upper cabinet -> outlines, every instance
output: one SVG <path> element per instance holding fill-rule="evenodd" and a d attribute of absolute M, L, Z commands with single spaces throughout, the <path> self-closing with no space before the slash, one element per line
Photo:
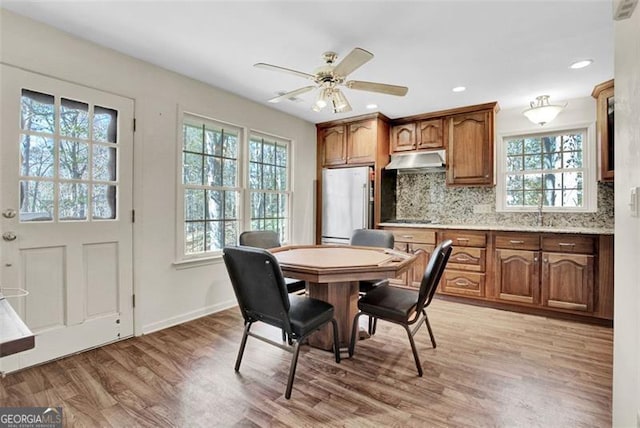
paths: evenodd
<path fill-rule="evenodd" d="M 317 125 L 318 131 L 319 154 L 321 157 L 323 167 L 342 166 L 346 165 L 369 164 L 375 163 L 378 146 L 378 140 L 379 128 L 378 119 L 374 117 L 368 119 Z"/>
<path fill-rule="evenodd" d="M 596 99 L 597 105 L 596 107 L 597 111 L 596 115 L 597 119 L 597 132 L 599 148 L 599 164 L 600 170 L 599 179 L 602 181 L 614 181 L 614 79 L 598 84 L 593 90 L 592 95 Z"/>
<path fill-rule="evenodd" d="M 338 125 L 325 128 L 318 130 L 318 139 L 323 149 L 322 152 L 323 166 L 329 166 L 342 165 L 346 163 L 347 151 L 345 125 Z"/>
<path fill-rule="evenodd" d="M 455 185 L 490 186 L 494 184 L 494 125 L 496 106 L 494 108 L 457 114 L 446 118 L 447 136 L 447 185 Z"/>
<path fill-rule="evenodd" d="M 443 136 L 444 126 L 444 120 L 441 118 L 436 118 L 395 125 L 391 129 L 391 152 L 394 153 L 418 150 L 440 149 L 444 147 L 444 140 Z"/>

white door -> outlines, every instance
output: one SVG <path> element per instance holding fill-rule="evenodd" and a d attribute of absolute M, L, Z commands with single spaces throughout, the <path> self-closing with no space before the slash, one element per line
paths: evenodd
<path fill-rule="evenodd" d="M 28 297 L 7 299 L 36 336 L 34 349 L 0 359 L 0 371 L 9 372 L 133 335 L 132 278 L 132 192 L 133 100 L 1 65 L 0 155 L 0 250 L 1 264 L 0 287 L 27 289 Z"/>

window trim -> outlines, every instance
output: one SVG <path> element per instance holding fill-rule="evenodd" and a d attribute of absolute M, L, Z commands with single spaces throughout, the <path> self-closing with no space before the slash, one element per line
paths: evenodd
<path fill-rule="evenodd" d="M 175 257 L 172 264 L 175 269 L 185 269 L 215 264 L 219 263 L 222 257 L 222 251 L 212 251 L 186 255 L 185 250 L 184 234 L 185 214 L 184 210 L 183 163 L 182 159 L 183 145 L 183 127 L 186 115 L 226 126 L 236 128 L 240 131 L 237 164 L 239 201 L 238 214 L 238 233 L 250 229 L 251 224 L 248 182 L 249 161 L 248 148 L 250 135 L 258 135 L 288 143 L 287 178 L 289 186 L 288 193 L 288 227 L 286 232 L 287 242 L 292 238 L 294 222 L 292 218 L 295 184 L 293 179 L 295 140 L 290 138 L 244 126 L 231 122 L 217 119 L 202 113 L 195 113 L 196 109 L 177 104 L 177 123 L 175 129 L 175 182 L 176 216 L 174 232 L 175 246 Z"/>
<path fill-rule="evenodd" d="M 506 194 L 505 177 L 508 172 L 506 166 L 506 141 L 511 138 L 516 137 L 553 134 L 564 132 L 584 130 L 585 136 L 583 143 L 583 147 L 584 191 L 583 196 L 584 204 L 583 208 L 565 207 L 543 207 L 541 212 L 558 213 L 584 213 L 597 212 L 597 168 L 595 128 L 595 122 L 580 122 L 554 127 L 548 127 L 538 130 L 527 129 L 520 131 L 510 131 L 498 134 L 496 148 L 496 212 L 510 213 L 525 212 L 537 212 L 539 207 L 506 207 Z"/>
<path fill-rule="evenodd" d="M 292 166 L 293 140 L 289 138 L 279 136 L 254 129 L 250 129 L 247 134 L 246 141 L 246 158 L 244 163 L 245 171 L 247 172 L 244 176 L 245 182 L 243 188 L 245 192 L 244 207 L 244 219 L 243 230 L 251 230 L 251 202 L 250 200 L 252 189 L 249 188 L 249 179 L 248 175 L 250 168 L 249 142 L 252 136 L 273 140 L 279 144 L 285 144 L 287 147 L 287 182 L 288 186 L 286 191 L 262 191 L 266 193 L 282 193 L 286 194 L 288 199 L 287 214 L 288 227 L 285 232 L 285 238 L 280 244 L 285 245 L 291 240 L 292 224 L 293 189 L 292 172 Z"/>
<path fill-rule="evenodd" d="M 245 143 L 247 132 L 246 127 L 212 118 L 202 114 L 195 113 L 191 110 L 178 107 L 178 122 L 176 128 L 176 150 L 175 154 L 176 164 L 175 178 L 176 186 L 175 190 L 176 200 L 176 219 L 175 236 L 176 258 L 173 264 L 177 266 L 192 262 L 200 265 L 209 260 L 214 260 L 222 257 L 222 251 L 205 251 L 201 253 L 191 254 L 185 254 L 185 237 L 184 230 L 185 220 L 184 203 L 185 191 L 183 180 L 183 162 L 182 158 L 183 150 L 183 127 L 187 116 L 198 118 L 206 122 L 211 122 L 215 124 L 235 128 L 239 131 L 239 137 L 237 171 L 238 176 L 237 187 L 239 194 L 239 200 L 241 205 L 243 200 L 245 183 L 244 176 L 245 172 L 243 158 L 245 155 Z M 244 210 L 242 206 L 238 206 L 238 226 L 240 230 L 243 226 L 244 222 Z"/>

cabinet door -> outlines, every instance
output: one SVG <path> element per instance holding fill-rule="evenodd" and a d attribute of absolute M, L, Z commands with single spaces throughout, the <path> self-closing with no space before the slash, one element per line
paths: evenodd
<path fill-rule="evenodd" d="M 345 126 L 343 125 L 325 128 L 321 134 L 321 141 L 323 145 L 323 166 L 342 165 L 346 163 L 346 143 Z"/>
<path fill-rule="evenodd" d="M 539 252 L 535 251 L 511 250 L 499 249 L 495 251 L 496 257 L 495 271 L 496 287 L 498 294 L 498 299 L 513 302 L 520 302 L 532 304 L 538 304 L 540 287 L 539 278 Z"/>
<path fill-rule="evenodd" d="M 435 149 L 444 147 L 443 130 L 443 119 L 433 119 L 419 122 L 418 126 L 417 141 L 417 149 Z"/>
<path fill-rule="evenodd" d="M 412 271 L 412 268 L 409 268 L 409 270 L 404 272 L 404 273 L 395 278 L 390 278 L 389 281 L 390 284 L 402 286 L 406 286 L 408 282 L 409 275 Z M 408 252 L 408 244 L 405 242 L 395 242 L 394 246 L 394 250 L 405 252 Z"/>
<path fill-rule="evenodd" d="M 376 127 L 376 120 L 368 120 L 347 125 L 347 163 L 351 164 L 364 163 L 374 163 L 375 159 L 377 138 Z"/>
<path fill-rule="evenodd" d="M 473 113 L 456 115 L 447 119 L 448 125 L 447 169 L 447 185 L 493 185 L 493 127 L 491 110 Z"/>
<path fill-rule="evenodd" d="M 416 123 L 408 123 L 406 124 L 398 125 L 391 127 L 391 152 L 398 152 L 415 150 L 416 146 Z"/>
<path fill-rule="evenodd" d="M 410 245 L 410 252 L 415 253 L 421 250 L 417 259 L 414 263 L 411 270 L 411 281 L 409 285 L 413 287 L 420 288 L 421 282 L 429 260 L 434 250 L 434 245 L 426 244 L 420 244 L 414 243 Z"/>
<path fill-rule="evenodd" d="M 594 259 L 593 255 L 568 254 L 543 252 L 542 285 L 542 304 L 547 307 L 590 312 L 593 308 Z"/>
<path fill-rule="evenodd" d="M 596 85 L 591 95 L 596 98 L 597 104 L 596 110 L 597 114 L 597 130 L 599 150 L 600 153 L 599 160 L 600 173 L 598 178 L 602 181 L 614 181 L 614 83 L 613 79 Z"/>

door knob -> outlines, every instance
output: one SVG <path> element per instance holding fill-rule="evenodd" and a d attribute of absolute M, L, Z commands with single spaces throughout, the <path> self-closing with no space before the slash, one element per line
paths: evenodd
<path fill-rule="evenodd" d="M 12 232 L 8 231 L 10 232 L 5 232 L 2 234 L 2 238 L 6 241 L 14 241 L 17 237 L 14 232 Z"/>
<path fill-rule="evenodd" d="M 3 217 L 10 219 L 15 217 L 17 213 L 16 210 L 10 208 L 5 210 L 2 213 Z"/>

